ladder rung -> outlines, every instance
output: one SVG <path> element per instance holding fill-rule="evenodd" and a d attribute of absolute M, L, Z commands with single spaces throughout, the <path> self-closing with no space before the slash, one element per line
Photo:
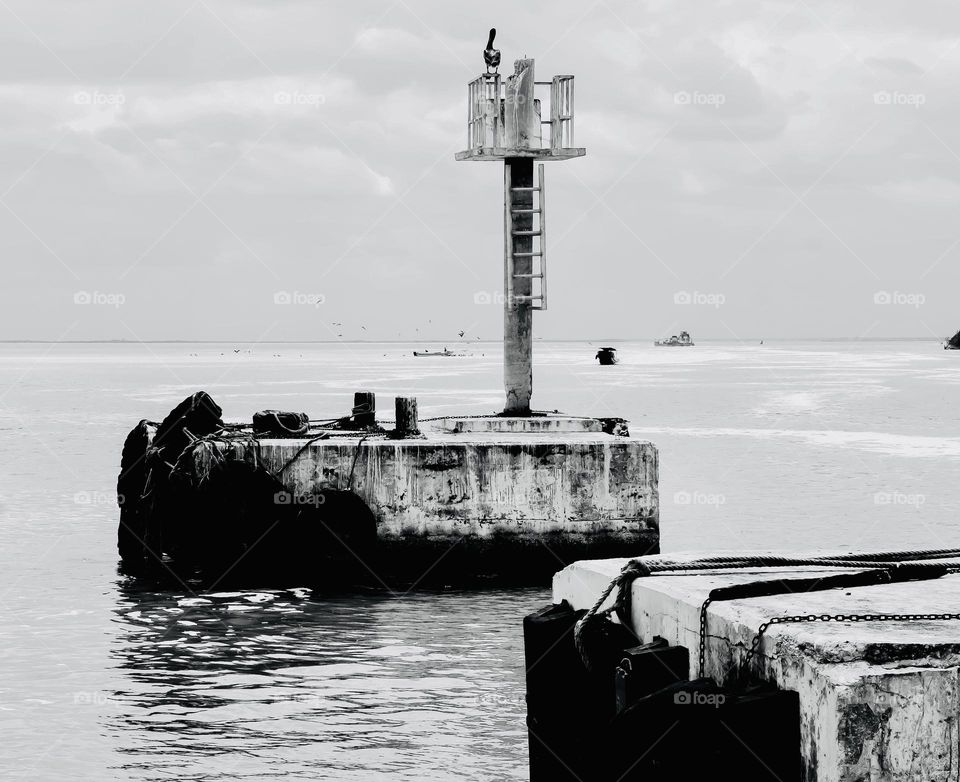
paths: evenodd
<path fill-rule="evenodd" d="M 542 233 L 538 230 L 537 231 L 531 230 L 514 230 L 510 233 L 515 236 L 538 236 Z"/>
<path fill-rule="evenodd" d="M 538 209 L 514 208 L 510 211 L 514 213 L 531 214 L 538 214 L 542 210 Z"/>
<path fill-rule="evenodd" d="M 536 187 L 511 187 L 511 190 L 517 192 L 539 192 L 540 188 Z"/>
<path fill-rule="evenodd" d="M 531 257 L 543 255 L 541 251 L 537 251 L 535 252 L 514 252 L 512 257 Z"/>
<path fill-rule="evenodd" d="M 512 297 L 516 301 L 531 301 L 535 300 L 542 299 L 542 296 L 537 296 L 517 295 L 516 294 Z"/>
<path fill-rule="evenodd" d="M 540 273 L 515 273 L 514 276 L 516 278 L 542 278 L 544 275 Z"/>

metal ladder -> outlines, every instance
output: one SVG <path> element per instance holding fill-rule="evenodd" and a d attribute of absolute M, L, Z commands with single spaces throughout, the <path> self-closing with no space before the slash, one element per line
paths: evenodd
<path fill-rule="evenodd" d="M 512 309 L 520 302 L 529 302 L 532 310 L 547 310 L 544 165 L 540 163 L 537 170 L 537 187 L 513 187 L 511 180 L 511 169 L 509 165 L 505 166 L 505 286 L 507 305 Z M 514 228 L 514 218 L 516 214 L 532 214 L 531 222 L 539 224 L 531 230 Z M 515 193 L 537 193 L 532 207 L 516 206 Z M 530 295 L 514 293 L 518 281 L 526 278 L 530 279 Z M 517 237 L 531 237 L 531 251 L 517 251 Z M 530 258 L 529 272 L 517 272 L 515 261 L 522 258 Z M 535 287 L 538 280 L 539 290 Z"/>

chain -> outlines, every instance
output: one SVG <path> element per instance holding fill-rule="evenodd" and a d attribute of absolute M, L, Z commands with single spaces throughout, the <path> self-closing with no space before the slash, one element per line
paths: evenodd
<path fill-rule="evenodd" d="M 705 676 L 705 663 L 706 649 L 707 627 L 707 609 L 712 602 L 712 598 L 708 597 L 701 606 L 700 615 L 700 633 L 699 656 L 699 677 Z"/>
<path fill-rule="evenodd" d="M 960 620 L 960 613 L 897 614 L 893 613 L 871 614 L 829 614 L 825 613 L 774 617 L 761 624 L 755 637 L 743 661 L 742 668 L 746 669 L 757 654 L 761 640 L 770 626 L 789 623 L 816 622 L 861 622 L 884 621 L 941 621 Z M 701 606 L 700 613 L 699 676 L 705 676 L 706 641 L 707 637 L 707 609 L 714 600 L 707 598 Z"/>
<path fill-rule="evenodd" d="M 743 662 L 743 669 L 748 666 L 758 651 L 761 640 L 765 632 L 771 625 L 806 622 L 860 622 L 883 621 L 937 621 L 960 620 L 960 613 L 895 614 L 890 612 L 881 614 L 814 614 L 774 617 L 761 625 Z M 705 628 L 705 609 L 710 601 L 704 604 L 701 616 L 701 631 L 702 635 Z M 703 635 L 701 641 L 701 676 L 703 667 L 704 651 Z"/>

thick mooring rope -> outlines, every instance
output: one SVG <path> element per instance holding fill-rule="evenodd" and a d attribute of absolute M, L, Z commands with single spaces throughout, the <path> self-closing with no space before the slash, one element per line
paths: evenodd
<path fill-rule="evenodd" d="M 778 556 L 725 556 L 707 557 L 685 562 L 637 558 L 629 561 L 603 591 L 595 603 L 575 625 L 574 640 L 580 656 L 588 670 L 593 669 L 589 652 L 584 642 L 585 631 L 590 623 L 607 620 L 609 614 L 615 612 L 621 623 L 627 626 L 630 620 L 632 591 L 631 586 L 635 579 L 667 572 L 695 572 L 734 569 L 748 569 L 809 566 L 833 569 L 855 568 L 860 570 L 896 567 L 903 564 L 960 557 L 960 549 L 938 549 L 837 555 L 805 558 Z M 618 593 L 613 604 L 608 608 L 601 610 L 615 589 Z M 704 609 L 701 625 L 706 623 Z"/>

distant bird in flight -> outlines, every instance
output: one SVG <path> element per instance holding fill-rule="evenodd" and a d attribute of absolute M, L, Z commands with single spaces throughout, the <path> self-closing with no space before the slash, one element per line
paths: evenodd
<path fill-rule="evenodd" d="M 496 33 L 496 29 L 491 27 L 487 44 L 483 54 L 484 60 L 487 67 L 487 73 L 491 73 L 491 67 L 496 73 L 501 61 L 501 52 L 493 46 Z"/>
<path fill-rule="evenodd" d="M 465 333 L 466 332 L 462 330 L 458 332 L 458 335 L 462 338 L 464 335 Z"/>

